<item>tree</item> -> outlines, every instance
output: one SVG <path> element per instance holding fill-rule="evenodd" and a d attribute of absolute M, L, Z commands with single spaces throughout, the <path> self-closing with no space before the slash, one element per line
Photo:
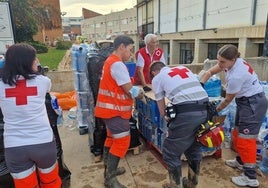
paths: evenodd
<path fill-rule="evenodd" d="M 13 20 L 14 29 L 15 37 L 16 42 L 33 41 L 33 37 L 38 31 L 43 29 L 46 28 L 52 29 L 53 28 L 57 28 L 61 26 L 61 19 L 59 15 L 56 20 L 54 19 L 52 20 L 50 19 L 52 15 L 57 13 L 54 9 L 54 7 L 43 4 L 40 0 L 0 0 L 0 2 L 9 2 L 10 4 L 11 13 Z"/>

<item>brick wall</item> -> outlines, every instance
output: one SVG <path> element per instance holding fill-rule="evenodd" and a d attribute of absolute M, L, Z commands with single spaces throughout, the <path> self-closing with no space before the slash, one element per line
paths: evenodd
<path fill-rule="evenodd" d="M 52 24 L 52 27 L 48 28 L 39 27 L 39 31 L 34 37 L 33 36 L 34 40 L 39 41 L 45 43 L 45 37 L 48 36 L 49 41 L 53 42 L 56 39 L 62 39 L 63 32 L 62 31 L 61 12 L 60 8 L 60 4 L 59 0 L 39 0 L 40 4 L 40 6 L 45 7 L 47 8 L 49 16 L 49 18 Z"/>
<path fill-rule="evenodd" d="M 96 12 L 83 8 L 82 9 L 82 14 L 84 19 L 92 18 L 98 16 L 103 15 Z"/>

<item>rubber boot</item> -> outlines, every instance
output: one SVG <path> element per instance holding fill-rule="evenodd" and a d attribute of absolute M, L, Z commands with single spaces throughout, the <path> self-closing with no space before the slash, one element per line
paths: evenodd
<path fill-rule="evenodd" d="M 169 169 L 168 170 L 169 174 L 169 178 L 170 182 L 166 184 L 165 184 L 161 187 L 166 188 L 182 188 L 181 183 L 181 168 L 178 168 L 173 170 Z"/>
<path fill-rule="evenodd" d="M 104 179 L 105 177 L 105 176 L 107 168 L 107 161 L 109 152 L 109 148 L 108 147 L 104 147 L 103 152 L 104 169 Z M 124 167 L 118 167 L 116 171 L 116 175 L 118 175 L 116 176 L 124 174 L 126 171 Z"/>
<path fill-rule="evenodd" d="M 15 188 L 14 181 L 11 175 L 8 173 L 8 174 L 0 176 L 0 182 L 1 188 Z"/>
<path fill-rule="evenodd" d="M 119 157 L 115 156 L 110 153 L 108 154 L 107 167 L 105 181 L 105 186 L 108 188 L 127 188 L 119 182 L 116 177 L 116 173 L 117 169 L 120 159 Z"/>
<path fill-rule="evenodd" d="M 189 162 L 188 169 L 188 178 L 186 177 L 184 177 L 182 181 L 183 181 L 183 188 L 196 188 L 198 183 L 198 177 L 200 170 L 200 161 L 199 161 L 193 160 L 195 161 Z"/>

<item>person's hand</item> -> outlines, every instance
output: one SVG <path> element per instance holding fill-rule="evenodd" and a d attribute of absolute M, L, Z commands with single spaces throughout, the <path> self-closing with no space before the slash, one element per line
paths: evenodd
<path fill-rule="evenodd" d="M 145 96 L 145 93 L 143 89 L 141 87 L 139 93 L 139 94 L 136 98 L 140 99 L 144 104 L 148 104 L 147 103 Z"/>
<path fill-rule="evenodd" d="M 144 92 L 148 92 L 152 90 L 150 87 L 146 86 L 143 87 Z"/>
<path fill-rule="evenodd" d="M 135 98 L 142 99 L 144 96 L 144 90 L 141 88 L 140 88 L 138 96 Z"/>

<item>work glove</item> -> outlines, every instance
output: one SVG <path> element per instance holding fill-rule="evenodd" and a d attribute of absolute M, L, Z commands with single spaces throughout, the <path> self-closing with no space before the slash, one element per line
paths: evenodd
<path fill-rule="evenodd" d="M 141 89 L 137 86 L 132 86 L 132 87 L 129 91 L 131 95 L 132 98 L 134 98 L 138 97 L 141 91 Z"/>
<path fill-rule="evenodd" d="M 152 90 L 150 87 L 146 86 L 143 87 L 144 92 L 148 92 Z"/>

